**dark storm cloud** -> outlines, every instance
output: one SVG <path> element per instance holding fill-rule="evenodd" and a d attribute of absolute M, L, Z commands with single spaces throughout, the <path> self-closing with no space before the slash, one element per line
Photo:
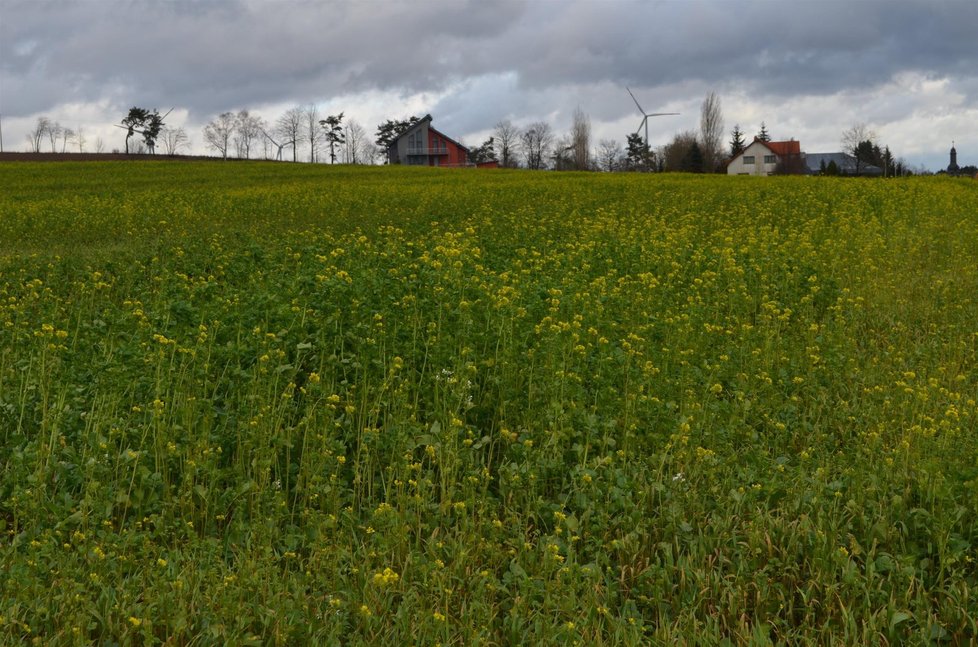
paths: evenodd
<path fill-rule="evenodd" d="M 725 85 L 750 84 L 759 90 L 775 94 L 824 93 L 877 83 L 902 70 L 973 74 L 976 57 L 974 33 L 978 33 L 978 2 L 726 2 L 614 3 L 615 11 L 608 11 L 609 3 L 579 2 L 552 17 L 548 28 L 535 40 L 526 32 L 521 78 L 525 84 L 536 86 L 558 82 L 584 82 L 609 79 L 646 87 L 695 79 Z M 538 8 L 534 16 L 542 20 L 545 11 Z"/>
<path fill-rule="evenodd" d="M 335 94 L 394 87 L 415 91 L 444 86 L 464 73 L 458 62 L 466 49 L 504 34 L 526 9 L 523 2 L 362 2 L 358 3 L 201 1 L 195 2 L 41 2 L 3 2 L 1 53 L 5 77 L 13 80 L 30 78 L 58 84 L 90 100 L 102 96 L 106 82 L 124 84 L 134 96 L 154 105 L 175 101 L 203 113 L 259 103 L 288 100 L 308 101 Z M 4 99 L 17 112 L 32 112 L 47 109 L 48 93 L 38 96 L 21 94 Z"/>
<path fill-rule="evenodd" d="M 650 88 L 694 79 L 728 88 L 744 85 L 773 96 L 829 93 L 881 83 L 903 69 L 943 75 L 974 75 L 978 2 L 755 2 L 725 1 L 668 2 L 456 0 L 339 2 L 198 0 L 194 2 L 3 0 L 0 6 L 0 56 L 3 62 L 3 108 L 10 114 L 32 114 L 66 101 L 95 101 L 114 91 L 122 102 L 183 106 L 199 115 L 273 102 L 303 102 L 368 90 L 439 91 L 451 84 L 484 75 L 515 74 L 521 91 L 606 82 Z"/>
<path fill-rule="evenodd" d="M 722 94 L 729 122 L 755 130 L 763 119 L 780 135 L 803 137 L 815 147 L 836 148 L 840 130 L 856 122 L 866 122 L 928 164 L 943 159 L 950 138 L 977 149 L 973 125 L 978 97 L 978 0 L 897 0 L 358 0 L 0 0 L 0 108 L 8 141 L 22 141 L 35 117 L 44 114 L 113 139 L 112 125 L 130 105 L 173 108 L 192 133 L 219 112 L 251 108 L 272 119 L 286 106 L 314 103 L 372 125 L 387 117 L 432 111 L 440 127 L 460 137 L 483 138 L 501 118 L 524 124 L 544 118 L 558 130 L 568 127 L 570 112 L 579 105 L 593 118 L 596 136 L 621 138 L 635 126 L 636 111 L 622 86 L 631 86 L 647 109 L 684 113 L 657 121 L 651 139 L 662 144 L 674 132 L 698 127 L 699 102 L 710 89 Z"/>

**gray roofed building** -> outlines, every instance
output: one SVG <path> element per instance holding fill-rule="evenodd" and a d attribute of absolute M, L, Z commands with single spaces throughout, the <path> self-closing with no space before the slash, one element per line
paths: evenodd
<path fill-rule="evenodd" d="M 804 155 L 809 174 L 818 174 L 823 170 L 823 166 L 828 167 L 831 162 L 835 162 L 840 174 L 849 175 L 860 175 L 877 176 L 883 174 L 883 170 L 876 166 L 864 163 L 857 164 L 856 158 L 846 153 L 838 152 L 834 153 L 809 153 Z"/>

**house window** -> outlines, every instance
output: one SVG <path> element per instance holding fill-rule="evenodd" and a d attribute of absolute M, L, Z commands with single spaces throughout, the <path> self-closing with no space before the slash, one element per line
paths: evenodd
<path fill-rule="evenodd" d="M 754 165 L 755 163 L 755 156 L 746 156 L 746 154 L 743 158 L 743 163 L 746 165 Z"/>
<path fill-rule="evenodd" d="M 765 155 L 764 158 L 764 163 L 767 164 L 775 164 L 776 162 L 776 156 L 774 155 Z"/>

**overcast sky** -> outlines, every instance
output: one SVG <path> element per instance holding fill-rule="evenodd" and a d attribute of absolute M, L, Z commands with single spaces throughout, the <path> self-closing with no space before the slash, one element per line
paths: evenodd
<path fill-rule="evenodd" d="M 721 97 L 726 132 L 738 123 L 750 138 L 764 121 L 773 139 L 798 139 L 807 153 L 839 151 L 842 130 L 862 122 L 906 162 L 936 170 L 946 166 L 952 139 L 956 142 L 960 164 L 978 164 L 978 0 L 709 0 L 637 1 L 615 0 L 365 0 L 0 0 L 0 105 L 4 150 L 27 150 L 27 133 L 40 114 L 85 133 L 90 151 L 99 137 L 108 149 L 124 147 L 124 131 L 113 128 L 133 105 L 172 111 L 167 123 L 184 127 L 202 153 L 201 127 L 220 112 L 247 109 L 272 121 L 288 107 L 316 103 L 324 114 L 343 112 L 373 133 L 383 119 L 432 113 L 436 128 L 469 144 L 479 144 L 503 118 L 519 125 L 545 119 L 559 132 L 566 131 L 577 106 L 590 116 L 594 140 L 613 138 L 623 142 L 642 119 L 624 88 L 629 85 L 646 110 L 683 113 L 650 121 L 651 145 L 665 144 L 677 131 L 698 129 L 700 103 L 710 90 Z"/>

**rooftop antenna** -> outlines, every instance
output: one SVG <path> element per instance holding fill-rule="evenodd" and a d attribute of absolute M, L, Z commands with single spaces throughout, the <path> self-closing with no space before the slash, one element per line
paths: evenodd
<path fill-rule="evenodd" d="M 651 117 L 671 115 L 678 115 L 681 113 L 669 112 L 646 113 L 630 89 L 626 85 L 626 89 L 635 103 L 643 117 L 639 127 L 636 131 L 636 134 L 644 128 L 645 132 L 645 143 L 647 149 L 649 145 L 648 128 L 648 118 Z"/>

